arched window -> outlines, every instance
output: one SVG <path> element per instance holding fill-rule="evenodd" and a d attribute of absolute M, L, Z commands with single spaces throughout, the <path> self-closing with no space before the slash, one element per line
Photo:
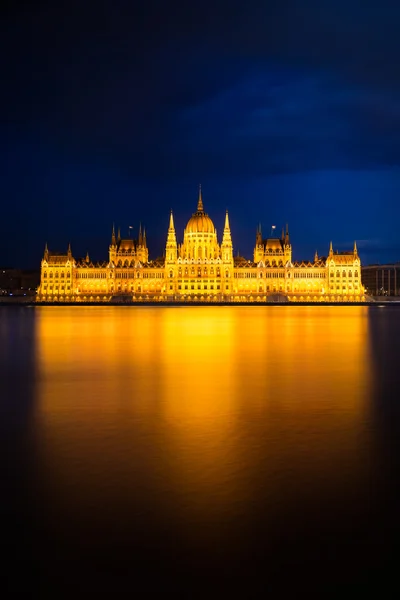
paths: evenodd
<path fill-rule="evenodd" d="M 191 270 L 191 274 L 194 275 L 194 267 L 192 267 Z"/>
<path fill-rule="evenodd" d="M 58 278 L 59 276 L 58 272 L 55 273 L 55 278 Z"/>
<path fill-rule="evenodd" d="M 188 273 L 188 269 L 186 266 L 185 270 L 185 274 L 187 277 Z"/>
<path fill-rule="evenodd" d="M 229 277 L 229 273 L 227 270 L 225 273 L 225 277 L 228 278 Z"/>
<path fill-rule="evenodd" d="M 181 277 L 182 275 L 182 270 L 180 267 L 178 271 L 178 276 Z"/>
<path fill-rule="evenodd" d="M 212 266 L 210 270 L 210 275 L 214 275 L 214 269 Z"/>
<path fill-rule="evenodd" d="M 70 279 L 70 272 L 67 272 L 67 276 L 66 274 L 67 279 Z"/>
<path fill-rule="evenodd" d="M 342 275 L 344 277 L 346 277 L 346 272 L 347 271 L 343 270 Z"/>
<path fill-rule="evenodd" d="M 169 275 L 170 278 L 174 277 L 173 276 L 173 272 L 174 271 L 170 270 Z"/>
<path fill-rule="evenodd" d="M 357 279 L 358 275 L 358 271 L 356 270 L 354 274 L 354 275 Z"/>
<path fill-rule="evenodd" d="M 336 277 L 340 277 L 340 274 L 339 269 L 336 273 Z"/>
<path fill-rule="evenodd" d="M 61 278 L 64 278 L 65 276 L 64 272 L 61 272 Z"/>
<path fill-rule="evenodd" d="M 43 275 L 44 278 L 47 278 L 47 272 L 45 271 Z"/>
<path fill-rule="evenodd" d="M 352 278 L 350 277 L 352 277 L 352 273 L 350 270 L 348 273 L 348 277 Z"/>

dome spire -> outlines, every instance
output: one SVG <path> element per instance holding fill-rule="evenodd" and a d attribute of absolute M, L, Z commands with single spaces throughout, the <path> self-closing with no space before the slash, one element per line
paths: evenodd
<path fill-rule="evenodd" d="M 199 184 L 199 194 L 198 199 L 197 212 L 203 213 L 204 211 L 203 203 L 202 199 L 202 195 L 201 184 Z"/>

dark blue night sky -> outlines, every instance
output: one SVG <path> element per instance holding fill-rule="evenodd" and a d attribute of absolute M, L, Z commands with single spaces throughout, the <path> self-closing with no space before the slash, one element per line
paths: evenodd
<path fill-rule="evenodd" d="M 145 1 L 76 2 L 11 3 L 1 19 L 2 92 L 0 265 L 38 268 L 46 241 L 51 249 L 65 250 L 70 240 L 75 257 L 89 252 L 93 259 L 106 259 L 113 221 L 125 236 L 130 225 L 137 231 L 140 221 L 146 226 L 151 259 L 163 253 L 171 207 L 180 242 L 184 225 L 196 208 L 198 183 L 202 184 L 204 204 L 221 235 L 226 207 L 229 211 L 235 252 L 251 258 L 257 224 L 261 222 L 265 237 L 273 225 L 289 224 L 295 259 L 312 259 L 315 251 L 326 255 L 331 239 L 336 250 L 351 249 L 356 238 L 363 263 L 400 260 L 400 2 L 396 0 L 287 0 L 189 2 Z"/>

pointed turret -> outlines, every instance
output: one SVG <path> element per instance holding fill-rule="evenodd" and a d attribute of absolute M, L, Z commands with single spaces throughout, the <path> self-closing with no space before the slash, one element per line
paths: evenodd
<path fill-rule="evenodd" d="M 333 254 L 333 250 L 332 241 L 330 242 L 329 255 L 331 256 Z"/>
<path fill-rule="evenodd" d="M 86 260 L 85 258 L 86 263 L 89 263 L 90 261 L 89 254 L 87 251 Z"/>
<path fill-rule="evenodd" d="M 319 261 L 318 253 L 317 250 L 316 250 L 314 258 L 314 261 L 315 263 Z"/>
<path fill-rule="evenodd" d="M 288 224 L 286 224 L 285 242 L 285 245 L 289 245 L 290 244 L 290 240 L 289 233 Z"/>
<path fill-rule="evenodd" d="M 112 232 L 111 245 L 115 246 L 116 244 L 115 227 L 113 222 Z"/>
<path fill-rule="evenodd" d="M 228 210 L 226 210 L 225 222 L 224 231 L 229 231 L 230 233 L 230 228 L 229 219 Z"/>
<path fill-rule="evenodd" d="M 357 248 L 356 241 L 354 241 L 354 249 L 353 251 L 355 256 L 359 255 L 358 254 Z"/>
<path fill-rule="evenodd" d="M 257 228 L 256 235 L 256 246 L 262 245 L 262 237 L 261 224 L 260 222 Z"/>
<path fill-rule="evenodd" d="M 167 237 L 166 250 L 166 263 L 173 265 L 175 265 L 177 258 L 177 243 L 172 210 L 171 210 Z"/>
<path fill-rule="evenodd" d="M 172 208 L 170 214 L 169 231 L 175 231 L 174 224 L 173 213 Z"/>
<path fill-rule="evenodd" d="M 202 195 L 201 184 L 199 186 L 199 194 L 198 199 L 197 212 L 199 213 L 203 213 L 204 211 L 203 203 L 202 199 Z"/>
<path fill-rule="evenodd" d="M 70 242 L 68 245 L 67 256 L 68 254 L 68 259 L 71 259 L 72 255 L 71 246 Z"/>
<path fill-rule="evenodd" d="M 121 241 L 120 228 L 118 228 L 118 232 L 117 241 L 119 242 Z"/>
<path fill-rule="evenodd" d="M 48 257 L 49 255 L 47 243 L 46 241 L 45 245 L 44 254 L 44 258 L 47 262 L 48 261 Z"/>
<path fill-rule="evenodd" d="M 230 229 L 229 219 L 228 210 L 226 212 L 224 229 L 223 234 L 222 246 L 232 246 L 231 234 Z"/>

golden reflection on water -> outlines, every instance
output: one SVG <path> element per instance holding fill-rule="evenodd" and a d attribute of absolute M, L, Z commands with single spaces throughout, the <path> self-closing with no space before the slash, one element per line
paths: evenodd
<path fill-rule="evenodd" d="M 367 469 L 370 374 L 368 307 L 134 307 L 103 307 L 43 308 L 37 309 L 37 424 L 41 431 L 43 461 L 58 492 L 78 486 L 88 504 L 100 501 L 111 504 L 119 493 L 132 497 L 138 485 L 143 496 L 162 494 L 165 504 L 180 503 L 183 519 L 194 514 L 217 518 L 245 510 L 259 496 L 266 505 L 270 496 L 307 494 L 308 486 L 349 487 Z"/>

